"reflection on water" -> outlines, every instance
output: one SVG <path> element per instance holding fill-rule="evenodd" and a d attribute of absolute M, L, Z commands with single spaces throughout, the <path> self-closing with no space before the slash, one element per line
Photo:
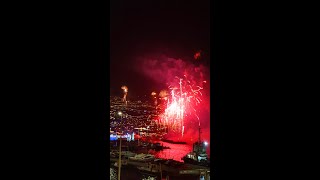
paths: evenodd
<path fill-rule="evenodd" d="M 187 154 L 188 153 L 192 151 L 192 145 L 188 144 L 173 144 L 161 141 L 160 143 L 164 146 L 170 147 L 170 149 L 165 149 L 161 151 L 155 152 L 157 151 L 150 151 L 151 154 L 155 155 L 156 158 L 172 159 L 178 161 L 182 162 L 181 158 Z"/>
<path fill-rule="evenodd" d="M 159 141 L 161 142 L 158 142 L 164 146 L 171 148 L 169 149 L 164 149 L 160 151 L 149 150 L 148 152 L 141 152 L 144 153 L 149 153 L 155 155 L 156 158 L 171 159 L 182 162 L 181 158 L 190 152 L 193 151 L 193 146 L 190 144 L 173 144 L 166 142 Z M 210 158 L 210 151 L 208 147 L 207 152 L 207 153 Z"/>

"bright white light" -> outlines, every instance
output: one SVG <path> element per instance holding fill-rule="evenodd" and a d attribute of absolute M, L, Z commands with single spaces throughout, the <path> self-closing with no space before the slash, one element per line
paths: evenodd
<path fill-rule="evenodd" d="M 122 112 L 118 112 L 118 115 L 122 115 Z"/>
<path fill-rule="evenodd" d="M 209 144 L 206 142 L 204 142 L 204 145 L 207 146 Z"/>

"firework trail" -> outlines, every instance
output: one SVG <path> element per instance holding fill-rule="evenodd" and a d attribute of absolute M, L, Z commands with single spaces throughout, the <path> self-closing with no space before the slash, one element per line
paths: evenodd
<path fill-rule="evenodd" d="M 123 99 L 123 103 L 124 101 L 126 106 L 127 104 L 127 99 L 126 99 L 128 91 L 128 87 L 126 86 L 122 86 L 121 89 L 123 89 L 124 94 Z"/>

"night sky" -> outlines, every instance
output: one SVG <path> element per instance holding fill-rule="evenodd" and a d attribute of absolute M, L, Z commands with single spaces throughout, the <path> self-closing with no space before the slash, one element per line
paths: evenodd
<path fill-rule="evenodd" d="M 129 87 L 130 96 L 142 96 L 149 93 L 155 89 L 160 88 L 159 84 L 149 79 L 139 72 L 135 67 L 139 66 L 135 58 L 149 54 L 164 54 L 173 58 L 178 58 L 193 57 L 194 53 L 199 50 L 203 50 L 203 57 L 202 61 L 209 66 L 210 48 L 210 13 L 209 0 L 195 1 L 163 1 L 158 0 L 148 1 L 133 1 L 111 0 L 110 7 L 110 71 L 110 91 L 111 95 L 118 95 L 122 94 L 121 86 L 125 85 Z"/>

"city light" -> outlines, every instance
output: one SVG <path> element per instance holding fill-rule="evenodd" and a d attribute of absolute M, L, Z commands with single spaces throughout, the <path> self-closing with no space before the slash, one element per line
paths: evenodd
<path fill-rule="evenodd" d="M 118 115 L 121 116 L 122 114 L 122 112 L 118 112 Z"/>
<path fill-rule="evenodd" d="M 204 144 L 206 146 L 209 144 L 205 141 Z"/>

